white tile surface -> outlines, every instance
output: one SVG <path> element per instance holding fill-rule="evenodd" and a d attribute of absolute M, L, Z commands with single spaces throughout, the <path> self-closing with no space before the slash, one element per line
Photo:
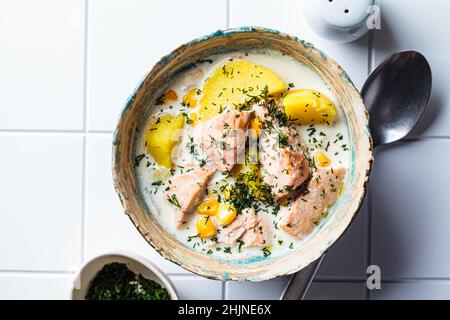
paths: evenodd
<path fill-rule="evenodd" d="M 222 300 L 222 282 L 220 281 L 204 279 L 204 278 L 184 276 L 172 276 L 171 279 L 174 283 L 180 299 L 187 300 Z"/>
<path fill-rule="evenodd" d="M 72 286 L 72 275 L 68 274 L 57 275 L 39 274 L 26 274 L 20 273 L 8 274 L 0 274 L 0 300 L 37 300 L 48 299 L 57 300 L 70 299 Z"/>
<path fill-rule="evenodd" d="M 0 103 L 1 107 L 0 129 L 74 129 L 81 130 L 83 126 L 84 31 L 84 0 L 69 0 L 65 1 L 53 0 L 36 1 L 32 0 L 0 1 L 0 40 L 1 44 L 0 75 Z"/>
<path fill-rule="evenodd" d="M 408 50 L 415 50 L 421 52 L 429 61 L 433 75 L 433 87 L 432 96 L 426 112 L 412 135 L 443 136 L 450 136 L 450 99 L 448 93 L 448 76 L 450 72 L 450 64 L 448 58 L 448 54 L 450 50 L 450 37 L 445 35 L 450 26 L 449 14 L 450 10 L 450 1 L 432 0 L 381 0 L 381 13 L 382 21 L 381 30 L 374 31 L 374 57 L 377 63 L 395 51 Z"/>
<path fill-rule="evenodd" d="M 367 259 L 367 217 L 368 202 L 366 198 L 358 215 L 345 233 L 333 246 L 326 254 L 316 277 L 319 279 L 361 279 L 366 277 Z"/>
<path fill-rule="evenodd" d="M 149 245 L 139 233 L 130 220 L 124 213 L 118 197 L 113 187 L 110 156 L 112 145 L 112 138 L 108 135 L 100 136 L 89 136 L 87 143 L 87 193 L 86 197 L 87 205 L 85 224 L 86 227 L 85 232 L 86 260 L 103 253 L 119 250 L 128 250 L 138 254 L 152 261 L 162 268 L 165 272 L 186 274 L 188 272 L 172 263 L 165 260 Z"/>
<path fill-rule="evenodd" d="M 259 282 L 240 282 L 230 281 L 226 282 L 226 299 L 241 300 L 279 300 L 290 278 L 288 277 L 284 277 L 271 280 Z"/>
<path fill-rule="evenodd" d="M 408 281 L 410 282 L 398 283 L 381 283 L 381 290 L 372 290 L 370 293 L 370 299 L 376 299 L 380 300 L 384 299 L 405 300 L 431 300 L 429 299 L 438 300 L 444 299 L 446 300 L 450 299 L 450 281 Z"/>
<path fill-rule="evenodd" d="M 37 135 L 31 136 L 10 136 L 0 135 L 0 148 L 2 152 L 0 159 L 0 193 L 2 197 L 0 204 L 0 209 L 2 220 L 0 227 L 0 251 L 2 255 L 0 262 L 0 270 L 75 270 L 80 263 L 81 251 L 81 212 L 82 204 L 81 200 L 82 180 L 82 137 L 77 137 Z"/>
<path fill-rule="evenodd" d="M 306 300 L 362 300 L 366 299 L 366 290 L 365 283 L 361 283 L 329 282 L 313 282 L 310 289 L 307 294 Z"/>
<path fill-rule="evenodd" d="M 250 25 L 271 28 L 291 34 L 310 42 L 337 61 L 347 72 L 357 87 L 360 88 L 367 77 L 368 61 L 367 36 L 355 42 L 347 44 L 338 44 L 324 40 L 313 32 L 303 17 L 302 2 L 308 0 L 278 0 L 275 2 L 272 0 L 248 0 L 242 1 L 236 0 L 232 0 L 231 11 L 232 16 L 231 21 L 233 27 Z"/>
<path fill-rule="evenodd" d="M 86 141 L 86 160 L 85 229 L 82 233 L 83 134 L 57 132 L 83 129 L 109 131 L 114 128 L 117 116 L 128 96 L 159 58 L 185 41 L 227 26 L 227 3 L 230 3 L 230 26 L 255 25 L 278 29 L 309 41 L 340 62 L 359 88 L 367 77 L 368 61 L 368 37 L 351 44 L 334 44 L 321 39 L 312 32 L 302 16 L 301 4 L 304 0 L 260 0 L 218 0 L 214 1 L 74 0 L 19 0 L 0 2 L 0 36 L 2 58 L 0 65 L 0 91 L 0 130 L 42 130 L 56 132 L 43 134 L 0 133 L 0 183 L 2 223 L 0 227 L 0 299 L 65 299 L 69 297 L 71 274 L 63 272 L 75 270 L 81 264 L 81 237 L 84 233 L 84 259 L 112 250 L 129 250 L 148 257 L 170 275 L 183 299 L 278 299 L 288 280 L 284 278 L 257 283 L 220 282 L 199 278 L 162 259 L 142 238 L 124 214 L 113 188 L 110 167 L 111 137 L 105 134 L 88 134 Z M 450 256 L 448 252 L 450 218 L 447 201 L 450 176 L 450 139 L 427 139 L 394 145 L 377 151 L 370 189 L 372 217 L 371 262 L 380 265 L 384 281 L 380 291 L 370 291 L 372 299 L 441 299 L 450 297 L 450 282 L 439 278 L 450 278 Z M 429 59 L 433 73 L 433 94 L 428 109 L 413 135 L 450 137 L 450 112 L 447 87 L 450 64 L 448 57 L 450 42 L 444 33 L 449 27 L 450 1 L 428 0 L 381 0 L 382 30 L 374 32 L 373 54 L 374 66 L 393 51 L 412 49 L 420 51 Z M 307 298 L 312 299 L 362 299 L 366 298 L 365 279 L 368 216 L 364 207 L 357 220 L 329 252 Z M 87 2 L 87 124 L 83 123 L 85 4 Z"/>
<path fill-rule="evenodd" d="M 88 41 L 89 45 L 88 56 L 88 106 L 89 118 L 88 127 L 92 130 L 111 130 L 115 127 L 117 118 L 128 97 L 141 80 L 161 57 L 182 44 L 194 38 L 226 27 L 226 0 L 210 1 L 206 0 L 184 1 L 169 0 L 165 1 L 153 1 L 135 0 L 125 1 L 97 0 L 89 2 Z"/>
<path fill-rule="evenodd" d="M 421 277 L 450 277 L 450 256 L 448 252 L 448 243 L 450 243 L 450 213 L 448 204 L 450 173 L 450 140 L 427 140 L 415 142 L 401 143 L 378 150 L 375 155 L 375 164 L 370 187 L 372 212 L 372 263 L 381 266 L 382 279 Z"/>

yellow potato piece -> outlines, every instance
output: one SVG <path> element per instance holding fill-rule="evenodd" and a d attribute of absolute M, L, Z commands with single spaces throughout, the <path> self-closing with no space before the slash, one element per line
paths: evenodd
<path fill-rule="evenodd" d="M 236 209 L 233 205 L 229 204 L 221 203 L 218 208 L 216 215 L 216 218 L 218 222 L 219 222 L 221 226 L 226 226 L 233 222 L 235 219 L 237 215 L 237 213 Z"/>
<path fill-rule="evenodd" d="M 217 232 L 217 230 L 215 224 L 210 220 L 212 219 L 208 216 L 202 216 L 197 220 L 196 224 L 197 234 L 203 239 L 211 238 L 215 236 Z"/>
<path fill-rule="evenodd" d="M 331 124 L 336 115 L 336 108 L 329 98 L 320 92 L 309 89 L 301 89 L 297 90 L 289 91 L 282 99 L 286 114 L 292 122 L 303 125 L 319 123 Z"/>
<path fill-rule="evenodd" d="M 177 144 L 177 130 L 184 128 L 185 119 L 183 115 L 174 116 L 167 114 L 156 119 L 151 123 L 147 129 L 145 139 L 147 152 L 151 155 L 158 164 L 167 168 L 171 168 L 173 164 L 171 157 L 172 148 Z"/>
<path fill-rule="evenodd" d="M 200 101 L 200 108 L 199 115 L 202 121 L 212 118 L 226 108 L 234 110 L 239 109 L 242 105 L 250 102 L 264 95 L 278 95 L 286 90 L 286 86 L 277 74 L 266 68 L 245 60 L 231 60 L 216 68 L 212 75 L 205 81 L 202 90 L 203 95 Z"/>

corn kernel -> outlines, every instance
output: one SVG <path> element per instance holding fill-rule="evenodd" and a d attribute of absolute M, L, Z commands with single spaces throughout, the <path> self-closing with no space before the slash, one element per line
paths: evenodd
<path fill-rule="evenodd" d="M 213 216 L 216 214 L 219 204 L 218 200 L 214 198 L 209 198 L 204 201 L 197 207 L 196 211 L 200 214 L 209 216 Z"/>
<path fill-rule="evenodd" d="M 211 238 L 215 236 L 217 232 L 215 224 L 212 221 L 209 216 L 206 216 L 202 215 L 197 221 L 196 225 L 197 233 L 202 239 L 204 239 Z"/>
<path fill-rule="evenodd" d="M 234 205 L 221 203 L 216 214 L 216 218 L 219 223 L 223 226 L 227 226 L 228 225 L 234 221 L 237 215 L 236 209 L 235 209 Z"/>
<path fill-rule="evenodd" d="M 324 167 L 326 167 L 330 165 L 331 163 L 330 159 L 328 158 L 326 154 L 320 151 L 316 153 L 315 159 L 319 166 Z"/>
<path fill-rule="evenodd" d="M 170 101 L 174 101 L 178 100 L 178 96 L 174 90 L 168 90 L 164 95 L 164 102 Z"/>
<path fill-rule="evenodd" d="M 193 108 L 197 105 L 197 89 L 191 89 L 184 95 L 183 100 L 184 105 Z"/>

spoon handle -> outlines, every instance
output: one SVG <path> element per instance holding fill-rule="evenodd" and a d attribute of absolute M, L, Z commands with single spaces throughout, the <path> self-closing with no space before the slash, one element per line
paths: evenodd
<path fill-rule="evenodd" d="M 287 285 L 280 299 L 281 300 L 303 300 L 320 266 L 324 256 L 323 254 L 320 258 L 313 262 L 305 268 L 298 272 L 293 275 Z"/>

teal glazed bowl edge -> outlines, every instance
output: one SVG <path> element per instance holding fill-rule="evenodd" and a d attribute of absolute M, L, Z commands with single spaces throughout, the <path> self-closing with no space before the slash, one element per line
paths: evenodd
<path fill-rule="evenodd" d="M 118 123 L 113 135 L 112 164 L 114 186 L 125 212 L 143 237 L 150 244 L 165 258 L 192 272 L 211 279 L 248 281 L 259 281 L 293 273 L 303 269 L 322 255 L 342 236 L 356 216 L 364 198 L 372 166 L 373 156 L 372 140 L 369 130 L 368 114 L 361 97 L 347 73 L 331 58 L 308 42 L 272 29 L 250 26 L 217 31 L 184 44 L 159 60 L 129 97 L 119 117 Z M 167 84 L 174 76 L 190 67 L 194 61 L 214 54 L 249 49 L 267 48 L 280 51 L 297 59 L 319 74 L 330 87 L 337 98 L 347 120 L 350 139 L 351 160 L 342 195 L 328 216 L 316 229 L 304 245 L 282 256 L 242 260 L 218 260 L 207 255 L 194 251 L 182 244 L 160 226 L 143 201 L 138 189 L 134 168 L 134 146 L 137 130 L 143 120 L 148 117 L 151 103 L 160 95 Z"/>

